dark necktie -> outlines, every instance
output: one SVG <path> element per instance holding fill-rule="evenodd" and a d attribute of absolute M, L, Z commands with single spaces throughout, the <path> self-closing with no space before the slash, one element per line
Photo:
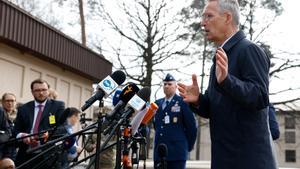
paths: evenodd
<path fill-rule="evenodd" d="M 38 113 L 36 118 L 34 126 L 33 133 L 37 133 L 38 131 L 39 126 L 43 111 L 43 105 L 39 104 L 41 105 L 38 105 L 38 109 L 39 107 L 38 112 Z"/>
<path fill-rule="evenodd" d="M 165 102 L 164 109 L 168 106 L 169 102 L 168 100 Z"/>

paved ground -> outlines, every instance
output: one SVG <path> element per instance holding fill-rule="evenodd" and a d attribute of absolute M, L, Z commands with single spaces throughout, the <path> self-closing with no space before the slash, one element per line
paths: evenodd
<path fill-rule="evenodd" d="M 210 169 L 210 161 L 188 161 L 186 167 L 188 169 Z M 153 169 L 153 162 L 151 161 L 147 161 L 146 164 L 146 169 Z M 87 165 L 82 164 L 81 166 L 77 166 L 72 169 L 85 169 L 85 166 Z M 138 169 L 144 169 L 144 163 L 142 162 L 140 162 Z M 300 168 L 279 168 L 282 169 L 300 169 Z M 138 166 L 134 166 L 133 169 L 136 169 L 137 167 Z"/>

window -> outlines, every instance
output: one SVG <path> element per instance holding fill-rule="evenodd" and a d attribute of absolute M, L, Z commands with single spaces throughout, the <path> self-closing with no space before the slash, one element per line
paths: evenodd
<path fill-rule="evenodd" d="M 289 143 L 293 144 L 296 143 L 296 139 L 295 135 L 296 137 L 295 131 L 286 131 L 285 134 L 285 143 Z"/>
<path fill-rule="evenodd" d="M 285 129 L 295 129 L 295 117 L 285 117 Z"/>
<path fill-rule="evenodd" d="M 285 153 L 285 158 L 286 162 L 296 162 L 296 151 L 294 150 L 286 150 Z"/>

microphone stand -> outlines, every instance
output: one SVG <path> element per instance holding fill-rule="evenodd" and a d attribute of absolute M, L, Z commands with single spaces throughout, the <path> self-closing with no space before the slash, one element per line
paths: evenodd
<path fill-rule="evenodd" d="M 123 144 L 122 160 L 123 164 L 123 169 L 130 169 L 132 166 L 131 162 L 129 158 L 129 147 L 131 132 L 131 128 L 129 124 L 129 120 L 127 118 L 126 120 L 126 124 L 124 128 L 123 129 L 123 140 L 122 138 Z"/>
<path fill-rule="evenodd" d="M 101 141 L 101 133 L 102 123 L 105 116 L 104 117 L 102 110 L 101 112 L 101 108 L 103 108 L 103 100 L 100 100 L 99 105 L 99 107 L 100 111 L 99 109 L 98 120 L 97 135 L 96 150 L 96 155 L 95 159 L 96 159 L 95 165 L 95 169 L 99 169 L 100 167 L 100 159 L 101 161 L 100 157 Z"/>
<path fill-rule="evenodd" d="M 131 157 L 132 165 L 139 165 L 139 158 L 140 144 L 138 143 L 138 139 L 137 141 L 134 137 L 133 140 L 131 144 L 132 153 Z"/>
<path fill-rule="evenodd" d="M 42 145 L 35 148 L 33 148 L 27 151 L 27 153 L 31 153 L 35 151 L 39 150 L 50 145 L 57 143 L 71 137 L 73 137 L 81 134 L 84 133 L 84 132 L 89 130 L 95 128 L 95 125 L 98 123 L 94 123 L 84 129 L 69 135 L 64 136 L 53 140 L 49 141 L 46 143 Z"/>
<path fill-rule="evenodd" d="M 116 162 L 115 169 L 120 169 L 121 167 L 121 149 L 122 147 L 121 142 L 120 138 L 121 140 L 121 134 L 122 136 L 121 130 L 119 125 L 116 129 L 117 134 L 116 149 Z"/>
<path fill-rule="evenodd" d="M 91 129 L 95 128 L 95 125 L 98 123 L 94 123 L 84 129 L 69 135 L 68 135 L 55 139 L 35 148 L 33 148 L 29 150 L 27 150 L 27 153 L 31 153 L 33 152 L 44 148 L 50 146 L 49 148 L 36 155 L 36 156 L 29 160 L 17 167 L 19 168 L 16 169 L 20 169 L 36 159 L 41 157 L 46 153 L 47 153 L 51 150 L 58 146 L 63 144 L 63 140 L 65 140 L 65 139 L 79 135 Z"/>
<path fill-rule="evenodd" d="M 16 169 L 22 169 L 22 168 L 30 163 L 35 160 L 47 153 L 48 153 L 52 150 L 56 148 L 57 146 L 61 145 L 60 143 L 59 145 L 55 145 L 50 147 L 42 152 L 31 159 L 27 161 L 16 167 Z M 37 164 L 40 165 L 40 164 L 41 163 Z"/>
<path fill-rule="evenodd" d="M 52 128 L 48 130 L 44 130 L 42 131 L 37 133 L 29 134 L 25 136 L 18 138 L 9 139 L 8 141 L 0 143 L 0 145 L 5 144 L 9 144 L 17 142 L 20 140 L 21 140 L 25 138 L 38 136 L 37 140 L 38 139 L 40 139 L 44 137 L 41 135 L 45 133 L 53 130 L 53 128 Z"/>

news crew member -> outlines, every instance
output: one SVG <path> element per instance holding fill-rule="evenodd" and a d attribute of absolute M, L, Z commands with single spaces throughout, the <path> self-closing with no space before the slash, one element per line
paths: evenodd
<path fill-rule="evenodd" d="M 39 79 L 35 79 L 31 84 L 31 90 L 34 100 L 27 103 L 18 108 L 18 111 L 15 125 L 15 129 L 17 134 L 17 138 L 23 137 L 29 134 L 35 133 L 52 128 L 56 125 L 64 110 L 65 106 L 64 102 L 50 99 L 48 99 L 49 91 L 49 84 L 45 80 Z M 20 144 L 16 159 L 16 164 L 17 166 L 29 160 L 38 154 L 38 151 L 31 154 L 25 153 L 29 148 L 38 146 L 40 141 L 28 137 L 23 139 L 23 142 Z M 36 163 L 33 162 L 32 164 L 36 164 L 42 160 L 37 158 Z"/>
<path fill-rule="evenodd" d="M 15 136 L 14 128 L 14 124 L 17 112 L 16 107 L 16 96 L 12 93 L 4 93 L 2 97 L 2 103 L 3 109 L 2 111 L 0 106 L 0 144 L 6 141 L 10 138 L 14 138 Z M 16 151 L 15 144 L 11 143 L 5 144 L 0 145 L 0 159 L 6 157 L 10 158 L 15 161 L 16 155 Z"/>
<path fill-rule="evenodd" d="M 177 87 L 176 82 L 174 78 L 171 74 L 167 74 L 163 82 L 164 84 L 163 89 L 165 94 L 165 98 L 161 98 L 155 102 L 159 107 L 155 115 L 154 120 L 155 137 L 154 148 L 154 164 L 157 169 L 160 162 L 158 151 L 158 145 L 162 144 L 162 143 L 166 145 L 168 150 L 168 154 L 166 158 L 167 166 L 168 169 L 184 169 L 188 156 L 188 152 L 192 151 L 196 138 L 197 132 L 197 128 L 195 118 L 192 111 L 190 110 L 188 105 L 184 102 L 182 98 L 176 94 Z"/>

